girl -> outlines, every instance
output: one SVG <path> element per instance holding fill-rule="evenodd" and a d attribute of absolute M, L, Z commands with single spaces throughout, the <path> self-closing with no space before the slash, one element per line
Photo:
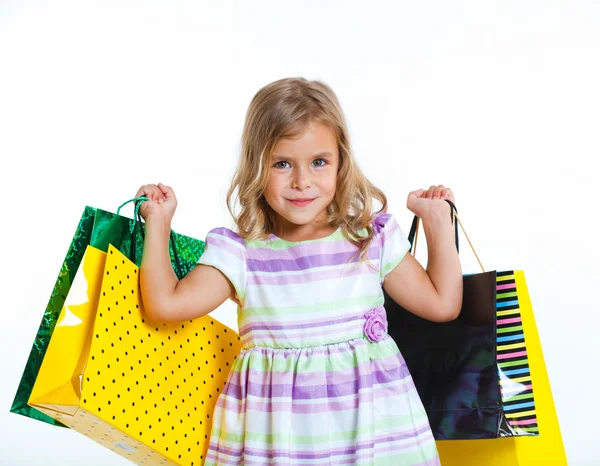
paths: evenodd
<path fill-rule="evenodd" d="M 336 95 L 325 83 L 298 78 L 277 80 L 261 89 L 253 98 L 246 116 L 240 162 L 227 197 L 227 205 L 235 220 L 236 232 L 225 227 L 211 230 L 206 237 L 206 248 L 195 269 L 179 282 L 170 264 L 168 245 L 171 220 L 177 204 L 173 189 L 162 184 L 142 186 L 136 195 L 149 197 L 140 210 L 146 222 L 146 238 L 140 275 L 142 296 L 148 316 L 159 321 L 184 321 L 208 314 L 229 298 L 238 304 L 238 321 L 242 350 L 234 364 L 216 406 L 205 465 L 320 465 L 343 464 L 374 465 L 439 465 L 438 454 L 428 420 L 398 347 L 388 334 L 382 286 L 396 302 L 418 315 L 434 321 L 448 321 L 459 315 L 462 299 L 462 272 L 454 243 L 447 199 L 454 202 L 452 191 L 442 185 L 409 193 L 407 207 L 422 219 L 429 250 L 427 271 L 407 252 L 411 245 L 393 216 L 387 213 L 387 197 L 364 177 L 353 158 L 345 120 Z M 242 210 L 235 216 L 231 205 L 235 189 Z M 373 214 L 373 198 L 379 200 L 383 207 Z"/>

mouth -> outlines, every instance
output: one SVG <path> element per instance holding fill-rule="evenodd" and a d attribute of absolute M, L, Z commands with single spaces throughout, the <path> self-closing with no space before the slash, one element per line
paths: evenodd
<path fill-rule="evenodd" d="M 288 199 L 289 202 L 296 206 L 303 207 L 301 206 L 305 206 L 311 203 L 315 199 L 293 199 L 295 200 Z"/>

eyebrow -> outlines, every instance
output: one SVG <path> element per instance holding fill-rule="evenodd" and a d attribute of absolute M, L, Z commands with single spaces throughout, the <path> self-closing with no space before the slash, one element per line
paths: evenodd
<path fill-rule="evenodd" d="M 312 155 L 311 157 L 333 157 L 333 155 L 329 152 L 325 151 L 327 152 L 323 152 Z M 286 159 L 290 157 L 279 154 L 273 154 L 273 159 Z"/>

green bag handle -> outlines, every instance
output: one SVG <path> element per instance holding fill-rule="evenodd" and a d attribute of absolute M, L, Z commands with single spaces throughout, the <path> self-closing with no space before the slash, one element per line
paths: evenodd
<path fill-rule="evenodd" d="M 142 238 L 143 240 L 145 237 L 145 233 L 141 216 L 139 212 L 142 203 L 150 199 L 142 195 L 141 197 L 134 198 L 127 201 L 120 205 L 117 210 L 117 215 L 120 215 L 120 209 L 129 203 L 134 201 L 134 219 L 130 228 L 130 232 L 132 233 L 132 237 L 130 253 L 130 260 L 136 264 L 136 241 L 138 224 L 140 225 Z M 179 277 L 183 276 L 182 269 L 176 247 L 176 244 L 173 230 L 171 228 L 170 233 L 170 242 L 176 267 L 178 272 Z"/>
<path fill-rule="evenodd" d="M 139 212 L 142 202 L 147 201 L 150 199 L 144 196 L 140 196 L 142 197 L 137 197 L 129 200 L 120 205 L 117 210 L 117 215 L 120 215 L 120 212 L 121 208 L 131 202 L 135 202 L 134 213 L 134 224 L 133 222 L 131 229 L 130 227 L 130 231 L 132 234 L 135 228 L 135 219 L 137 218 L 139 222 L 141 216 L 140 216 Z"/>

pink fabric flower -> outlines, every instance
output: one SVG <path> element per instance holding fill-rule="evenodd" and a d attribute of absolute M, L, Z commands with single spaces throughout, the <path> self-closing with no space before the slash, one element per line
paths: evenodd
<path fill-rule="evenodd" d="M 387 332 L 387 320 L 385 308 L 382 306 L 378 306 L 365 313 L 366 322 L 364 328 L 365 335 L 372 342 L 379 342 Z"/>
<path fill-rule="evenodd" d="M 385 226 L 390 217 L 390 214 L 386 212 L 382 212 L 376 215 L 372 220 L 374 232 L 375 234 L 379 234 L 383 229 Z"/>

